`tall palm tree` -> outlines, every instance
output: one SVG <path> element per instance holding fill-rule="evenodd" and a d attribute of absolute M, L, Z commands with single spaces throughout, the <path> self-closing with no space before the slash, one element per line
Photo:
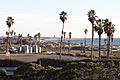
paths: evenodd
<path fill-rule="evenodd" d="M 107 39 L 104 39 L 104 52 L 106 55 L 106 45 L 107 41 L 106 43 Z"/>
<path fill-rule="evenodd" d="M 115 30 L 114 26 L 116 25 L 112 24 L 112 22 L 107 19 L 105 19 L 104 22 L 104 28 L 105 34 L 107 34 L 108 39 L 107 52 L 107 56 L 109 60 L 110 50 L 110 41 L 111 37 L 115 31 Z"/>
<path fill-rule="evenodd" d="M 16 33 L 17 32 L 12 33 L 14 34 L 14 38 L 15 37 Z"/>
<path fill-rule="evenodd" d="M 113 52 L 112 53 L 113 46 L 113 39 L 114 35 L 112 33 L 111 38 L 111 55 Z"/>
<path fill-rule="evenodd" d="M 94 22 L 96 21 L 96 17 L 98 16 L 95 16 L 96 12 L 95 14 L 95 10 L 90 10 L 88 13 L 88 20 L 91 22 L 92 26 L 92 35 L 91 48 L 91 60 L 93 57 L 93 45 L 94 33 Z"/>
<path fill-rule="evenodd" d="M 14 34 L 14 39 L 15 41 L 16 32 L 12 33 Z"/>
<path fill-rule="evenodd" d="M 32 44 L 31 46 L 32 42 L 31 44 L 32 36 L 31 37 L 29 33 L 27 36 L 28 37 L 29 49 L 29 53 L 31 53 L 31 48 Z"/>
<path fill-rule="evenodd" d="M 86 53 L 86 38 L 88 30 L 86 28 L 84 31 L 85 35 L 85 39 L 84 46 L 85 44 L 84 53 Z"/>
<path fill-rule="evenodd" d="M 64 40 L 65 42 L 66 33 L 67 32 L 62 33 L 64 34 Z"/>
<path fill-rule="evenodd" d="M 37 34 L 35 34 L 34 36 L 35 42 L 35 46 L 37 42 Z"/>
<path fill-rule="evenodd" d="M 13 36 L 14 30 L 13 29 L 10 33 L 12 37 Z"/>
<path fill-rule="evenodd" d="M 22 42 L 22 34 L 18 34 L 18 38 L 19 48 L 20 49 L 19 52 L 21 52 Z"/>
<path fill-rule="evenodd" d="M 31 50 L 32 44 L 32 36 L 29 36 L 30 46 L 30 51 L 29 51 L 31 54 L 32 48 Z"/>
<path fill-rule="evenodd" d="M 6 23 L 7 26 L 8 24 L 8 34 L 9 32 L 8 37 L 8 45 L 7 48 L 8 46 L 7 50 L 8 48 L 7 52 L 9 52 L 10 46 L 10 29 L 14 22 L 14 19 L 12 17 L 8 17 Z"/>
<path fill-rule="evenodd" d="M 98 33 L 99 37 L 99 59 L 100 61 L 101 53 L 101 36 L 103 32 L 103 20 L 99 19 L 97 20 L 96 21 L 97 25 L 95 27 L 95 31 Z"/>
<path fill-rule="evenodd" d="M 9 39 L 8 38 L 9 32 L 6 32 L 7 37 L 6 37 L 5 41 L 6 45 L 6 52 L 8 52 L 9 48 Z"/>
<path fill-rule="evenodd" d="M 62 47 L 63 34 L 64 30 L 64 25 L 66 19 L 67 19 L 66 15 L 67 17 L 67 13 L 63 11 L 60 13 L 60 20 L 62 21 L 63 25 L 61 33 L 61 37 L 60 48 L 60 54 L 59 58 L 61 59 Z"/>
<path fill-rule="evenodd" d="M 68 52 L 70 52 L 70 47 L 71 35 L 73 33 L 69 32 L 69 38 L 68 42 L 69 46 Z"/>
<path fill-rule="evenodd" d="M 39 31 L 38 35 L 39 43 L 40 44 L 41 33 Z"/>
<path fill-rule="evenodd" d="M 65 52 L 65 42 L 66 32 L 63 33 L 64 37 L 64 45 L 63 43 L 64 50 Z"/>
<path fill-rule="evenodd" d="M 39 41 L 38 44 L 39 46 L 37 47 L 39 47 L 41 43 L 40 38 L 41 40 L 41 33 L 39 31 L 38 36 Z M 40 52 L 40 48 L 38 48 L 38 52 Z"/>
<path fill-rule="evenodd" d="M 12 48 L 13 39 L 13 35 L 14 31 L 13 29 L 10 33 L 11 35 L 10 41 L 10 45 Z"/>

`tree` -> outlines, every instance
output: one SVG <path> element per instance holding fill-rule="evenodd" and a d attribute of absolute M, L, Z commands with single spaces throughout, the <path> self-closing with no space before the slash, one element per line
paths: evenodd
<path fill-rule="evenodd" d="M 32 49 L 31 50 L 32 44 L 32 35 L 31 37 L 29 33 L 27 36 L 28 37 L 29 47 L 29 53 L 31 53 Z"/>
<path fill-rule="evenodd" d="M 14 30 L 13 29 L 10 33 L 12 37 L 13 36 Z"/>
<path fill-rule="evenodd" d="M 40 38 L 41 40 L 41 33 L 39 31 L 38 36 L 39 42 L 38 43 L 38 47 L 39 47 L 41 43 Z M 38 52 L 40 52 L 40 48 L 38 48 Z"/>
<path fill-rule="evenodd" d="M 86 53 L 86 37 L 88 30 L 86 28 L 84 31 L 85 35 L 85 39 L 84 46 L 85 44 L 84 53 Z"/>
<path fill-rule="evenodd" d="M 10 45 L 12 48 L 13 44 L 12 46 L 13 42 L 13 36 L 14 30 L 13 30 L 11 31 L 10 32 L 11 37 L 10 40 Z"/>
<path fill-rule="evenodd" d="M 65 50 L 65 42 L 66 32 L 63 33 L 64 37 L 64 42 L 63 47 L 64 45 L 64 52 Z"/>
<path fill-rule="evenodd" d="M 16 35 L 16 32 L 13 33 L 15 38 Z"/>
<path fill-rule="evenodd" d="M 69 32 L 69 38 L 68 42 L 69 46 L 69 49 L 68 49 L 70 53 L 70 47 L 71 35 L 73 33 Z"/>
<path fill-rule="evenodd" d="M 6 23 L 7 26 L 8 24 L 8 43 L 7 48 L 7 52 L 9 52 L 10 48 L 10 29 L 14 22 L 14 19 L 12 17 L 8 17 Z"/>
<path fill-rule="evenodd" d="M 106 43 L 107 39 L 104 39 L 104 52 L 106 55 Z"/>
<path fill-rule="evenodd" d="M 111 38 L 111 55 L 113 52 L 112 53 L 113 46 L 113 39 L 114 35 L 112 33 Z"/>
<path fill-rule="evenodd" d="M 39 44 L 40 46 L 40 40 L 41 36 L 40 32 L 38 34 Z"/>
<path fill-rule="evenodd" d="M 5 39 L 6 48 L 6 52 L 10 51 L 9 50 L 9 39 L 8 38 L 9 32 L 6 32 L 7 37 Z"/>
<path fill-rule="evenodd" d="M 22 40 L 22 34 L 18 34 L 18 38 L 19 48 L 19 53 L 21 51 L 22 43 L 23 45 Z"/>
<path fill-rule="evenodd" d="M 101 56 L 101 55 L 100 51 L 101 53 L 101 36 L 103 32 L 103 20 L 99 19 L 97 20 L 96 21 L 97 25 L 95 27 L 95 31 L 98 33 L 99 37 L 99 61 Z"/>
<path fill-rule="evenodd" d="M 61 37 L 60 48 L 60 54 L 59 58 L 61 59 L 62 47 L 62 43 L 64 31 L 64 25 L 66 19 L 67 19 L 66 15 L 67 17 L 67 13 L 63 11 L 60 13 L 60 20 L 62 21 L 63 25 L 61 33 Z"/>
<path fill-rule="evenodd" d="M 35 46 L 37 43 L 37 34 L 35 34 L 34 37 L 35 43 L 34 41 Z"/>
<path fill-rule="evenodd" d="M 91 60 L 93 57 L 93 45 L 94 33 L 94 22 L 96 21 L 96 17 L 98 16 L 95 16 L 96 12 L 95 14 L 95 10 L 90 10 L 88 13 L 88 20 L 91 22 L 92 26 L 92 34 L 91 47 Z"/>
<path fill-rule="evenodd" d="M 108 40 L 107 44 L 108 42 L 107 47 L 107 56 L 109 60 L 110 50 L 110 41 L 111 37 L 115 31 L 115 30 L 114 26 L 116 25 L 112 24 L 112 22 L 107 19 L 105 19 L 104 22 L 104 30 L 105 34 L 107 34 Z"/>

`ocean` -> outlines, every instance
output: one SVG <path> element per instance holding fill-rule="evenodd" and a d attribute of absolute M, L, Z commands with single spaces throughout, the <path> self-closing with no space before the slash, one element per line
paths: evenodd
<path fill-rule="evenodd" d="M 72 39 L 71 42 L 76 43 L 84 43 L 85 39 L 83 38 L 79 39 Z M 113 41 L 113 45 L 120 45 L 120 38 L 114 38 Z M 99 38 L 94 38 L 94 45 L 98 45 L 99 43 Z M 86 38 L 86 44 L 91 44 L 91 38 Z M 102 38 L 101 41 L 101 45 L 104 45 L 105 44 L 104 39 L 106 38 Z M 60 40 L 49 40 L 52 42 L 60 42 Z M 68 42 L 68 40 L 64 41 L 67 42 Z"/>

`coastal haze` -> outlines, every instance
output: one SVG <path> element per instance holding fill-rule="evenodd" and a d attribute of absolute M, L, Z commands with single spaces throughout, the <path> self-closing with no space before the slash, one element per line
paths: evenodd
<path fill-rule="evenodd" d="M 65 28 L 66 34 L 68 37 L 68 33 L 71 32 L 72 32 L 72 37 L 79 38 L 84 38 L 84 29 L 86 28 L 88 29 L 88 33 L 87 37 L 90 38 L 91 38 L 91 24 L 88 20 L 87 14 L 90 9 L 92 9 L 96 11 L 96 15 L 99 15 L 99 18 L 105 19 L 107 18 L 111 20 L 116 26 L 115 25 L 116 32 L 115 30 L 114 36 L 115 38 L 119 38 L 119 34 L 118 34 L 120 31 L 119 24 L 120 26 L 119 20 L 120 22 L 119 16 L 120 18 L 120 11 L 118 10 L 120 7 L 119 2 L 120 4 L 120 1 L 118 0 L 114 1 L 112 0 L 106 1 L 108 0 L 99 0 L 101 1 L 93 0 L 79 0 L 75 1 L 71 0 L 72 1 L 66 0 L 59 0 L 61 1 L 55 0 L 23 0 L 19 1 L 13 0 L 8 2 L 7 0 L 4 0 L 0 1 L 0 22 L 1 20 L 0 27 L 0 34 L 1 36 L 5 36 L 5 31 L 9 30 L 5 24 L 6 19 L 8 16 L 12 16 L 15 20 L 15 24 L 10 28 L 13 29 L 17 32 L 17 34 L 21 33 L 25 36 L 27 36 L 28 33 L 32 35 L 32 36 L 37 32 L 41 32 L 41 35 L 44 37 L 52 37 L 55 35 L 58 37 L 60 37 L 61 31 L 62 27 L 61 29 L 62 24 L 59 18 L 59 16 L 60 12 L 64 10 L 65 11 L 67 12 L 67 19 L 65 23 Z M 102 37 L 106 38 L 106 34 L 102 34 Z M 96 38 L 98 38 L 97 32 L 95 35 Z M 113 5 L 115 6 L 110 6 Z M 30 31 L 25 31 L 28 30 Z M 107 4 L 108 3 L 110 4 Z"/>

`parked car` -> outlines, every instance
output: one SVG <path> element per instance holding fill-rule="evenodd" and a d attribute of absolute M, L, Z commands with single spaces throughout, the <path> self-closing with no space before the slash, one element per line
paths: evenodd
<path fill-rule="evenodd" d="M 18 51 L 19 50 L 13 47 L 11 47 L 9 51 L 11 53 L 17 53 Z"/>

